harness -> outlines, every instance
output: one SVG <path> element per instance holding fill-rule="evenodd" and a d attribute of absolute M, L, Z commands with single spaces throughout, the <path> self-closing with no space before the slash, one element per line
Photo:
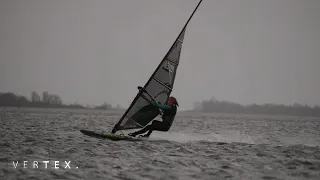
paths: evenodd
<path fill-rule="evenodd" d="M 162 117 L 164 123 L 168 123 L 171 127 L 171 125 L 175 117 L 177 111 L 177 107 L 175 105 L 171 105 L 171 107 L 174 109 L 170 110 L 163 110 Z"/>

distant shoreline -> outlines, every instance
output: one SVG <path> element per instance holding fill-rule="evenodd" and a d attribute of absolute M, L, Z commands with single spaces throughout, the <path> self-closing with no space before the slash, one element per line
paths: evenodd
<path fill-rule="evenodd" d="M 195 107 L 192 111 L 196 112 L 215 113 L 223 113 L 250 114 L 254 114 L 277 115 L 301 116 L 320 117 L 320 106 L 316 105 L 313 108 L 307 105 L 303 105 L 296 103 L 291 105 L 275 104 L 263 104 L 257 105 L 259 104 L 244 105 L 237 103 L 226 101 L 218 101 L 213 98 L 209 100 L 203 100 L 205 101 L 195 103 Z"/>
<path fill-rule="evenodd" d="M 41 99 L 39 94 L 35 91 L 31 93 L 31 97 L 30 100 L 24 96 L 18 95 L 11 92 L 1 93 L 0 94 L 0 107 L 18 107 L 16 108 L 24 107 L 45 108 L 58 108 L 79 109 L 100 109 L 104 110 L 113 109 L 123 109 L 119 106 L 113 107 L 112 106 L 106 102 L 99 106 L 90 106 L 86 105 L 86 106 L 76 103 L 72 104 L 64 104 L 60 97 L 58 95 L 54 94 L 50 94 L 47 92 L 43 92 L 42 95 L 42 99 Z"/>
<path fill-rule="evenodd" d="M 305 117 L 320 118 L 320 116 L 308 115 L 303 115 L 285 114 L 280 114 L 262 113 L 258 113 L 240 112 L 216 112 L 218 111 L 212 112 L 207 112 L 192 110 L 187 110 L 183 111 L 179 111 L 182 113 L 198 113 L 210 115 L 228 115 L 251 116 L 276 116 L 293 117 Z"/>
<path fill-rule="evenodd" d="M 320 117 L 320 106 L 316 106 L 312 107 L 295 103 L 292 105 L 267 104 L 257 105 L 259 104 L 244 105 L 232 102 L 226 101 L 219 101 L 213 98 L 209 100 L 205 100 L 200 102 L 196 102 L 194 108 L 190 110 L 180 111 L 182 112 L 217 113 L 240 114 L 251 114 L 274 115 L 278 115 L 299 116 Z M 91 106 L 87 105 L 85 106 L 77 103 L 71 104 L 64 104 L 58 95 L 54 94 L 50 94 L 47 92 L 42 92 L 42 100 L 37 92 L 32 92 L 30 100 L 23 96 L 17 95 L 11 92 L 6 93 L 0 93 L 0 107 L 30 108 L 41 108 L 64 109 L 77 109 L 100 110 L 116 110 L 123 111 L 126 109 L 119 106 L 120 105 L 114 107 L 106 102 L 99 106 Z"/>
<path fill-rule="evenodd" d="M 88 107 L 80 106 L 82 107 L 75 106 L 69 105 L 71 106 L 65 105 L 67 106 L 28 106 L 30 105 L 26 106 L 17 106 L 11 105 L 13 106 L 7 105 L 9 106 L 4 105 L 0 105 L 0 108 L 19 108 L 17 109 L 22 108 L 33 108 L 37 109 L 35 108 L 48 109 L 78 109 L 82 110 L 80 109 L 87 110 L 108 110 L 125 111 L 125 109 L 120 109 L 114 108 L 106 109 L 100 108 Z"/>
<path fill-rule="evenodd" d="M 44 107 L 28 106 L 19 106 L 21 107 L 15 106 L 0 106 L 0 109 L 45 109 L 60 110 L 58 109 L 64 110 L 62 109 L 69 110 L 80 110 L 97 111 L 123 111 L 124 113 L 125 109 L 106 109 L 90 108 L 84 108 L 68 107 Z"/>

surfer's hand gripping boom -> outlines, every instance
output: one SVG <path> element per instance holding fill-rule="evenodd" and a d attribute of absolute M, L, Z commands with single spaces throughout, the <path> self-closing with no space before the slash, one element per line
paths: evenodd
<path fill-rule="evenodd" d="M 146 90 L 146 89 L 140 86 L 138 86 L 138 90 L 141 92 L 143 92 L 147 94 L 156 105 L 156 101 Z M 159 109 L 159 112 L 162 116 L 163 113 L 161 109 Z"/>

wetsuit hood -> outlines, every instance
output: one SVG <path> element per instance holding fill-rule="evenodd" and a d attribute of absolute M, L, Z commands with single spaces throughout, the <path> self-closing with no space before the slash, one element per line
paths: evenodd
<path fill-rule="evenodd" d="M 174 104 L 178 106 L 179 106 L 177 101 L 175 97 L 171 96 L 170 98 L 169 96 L 168 103 L 170 105 Z"/>

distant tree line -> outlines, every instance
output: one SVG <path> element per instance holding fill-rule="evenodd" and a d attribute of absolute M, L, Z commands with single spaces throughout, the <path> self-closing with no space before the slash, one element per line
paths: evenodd
<path fill-rule="evenodd" d="M 55 94 L 51 94 L 47 92 L 46 91 L 42 93 L 42 99 L 40 96 L 37 92 L 33 91 L 31 94 L 30 100 L 24 96 L 14 94 L 13 92 L 0 93 L 0 106 L 22 107 L 34 107 L 55 108 L 69 108 L 90 109 L 105 109 L 103 110 L 113 109 L 111 105 L 105 102 L 100 106 L 84 106 L 80 104 L 76 103 L 72 104 L 63 104 L 63 102 L 59 96 Z M 116 108 L 119 109 L 123 109 L 118 105 Z"/>
<path fill-rule="evenodd" d="M 313 107 L 308 106 L 295 103 L 293 105 L 271 104 L 265 104 L 259 105 L 255 104 L 247 105 L 243 105 L 236 103 L 228 101 L 219 101 L 213 98 L 209 99 L 211 100 L 206 100 L 199 102 L 195 102 L 193 111 L 208 112 L 231 113 L 237 113 L 260 114 L 268 114 L 283 115 L 306 116 L 314 116 L 319 117 L 320 115 L 320 106 L 317 105 Z"/>

